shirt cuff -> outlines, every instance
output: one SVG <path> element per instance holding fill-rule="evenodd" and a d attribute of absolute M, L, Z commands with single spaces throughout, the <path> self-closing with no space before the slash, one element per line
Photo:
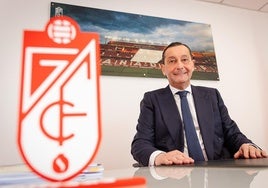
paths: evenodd
<path fill-rule="evenodd" d="M 165 152 L 158 150 L 156 151 L 154 151 L 150 156 L 149 162 L 149 166 L 154 166 L 155 164 L 155 160 L 156 156 L 160 154 L 161 153 L 165 153 Z"/>

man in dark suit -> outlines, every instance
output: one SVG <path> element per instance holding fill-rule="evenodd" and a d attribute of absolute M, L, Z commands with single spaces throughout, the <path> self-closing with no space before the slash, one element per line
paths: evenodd
<path fill-rule="evenodd" d="M 162 71 L 169 81 L 169 85 L 165 88 L 159 89 L 154 91 L 146 92 L 140 106 L 141 108 L 137 126 L 137 131 L 132 142 L 131 149 L 131 153 L 136 161 L 142 165 L 161 165 L 184 164 L 194 163 L 194 156 L 189 155 L 189 147 L 185 133 L 181 110 L 181 100 L 178 92 L 183 91 L 187 91 L 187 98 L 196 134 L 200 145 L 204 160 L 214 160 L 228 158 L 258 158 L 267 157 L 266 152 L 262 150 L 257 146 L 242 133 L 235 122 L 231 119 L 221 96 L 217 89 L 190 85 L 190 81 L 194 68 L 194 62 L 191 50 L 187 45 L 178 42 L 174 42 L 167 46 L 163 52 L 162 57 Z"/>

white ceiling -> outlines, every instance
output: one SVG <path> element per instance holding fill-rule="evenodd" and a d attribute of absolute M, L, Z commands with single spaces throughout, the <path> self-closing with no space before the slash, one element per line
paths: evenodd
<path fill-rule="evenodd" d="M 236 7 L 244 9 L 252 10 L 261 12 L 268 13 L 268 0 L 197 0 L 200 1 L 212 3 L 214 3 L 222 5 Z"/>

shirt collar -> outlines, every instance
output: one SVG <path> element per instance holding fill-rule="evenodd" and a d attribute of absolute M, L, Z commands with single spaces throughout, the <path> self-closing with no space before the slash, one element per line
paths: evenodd
<path fill-rule="evenodd" d="M 173 95 L 174 95 L 179 91 L 183 91 L 181 90 L 180 90 L 170 85 L 169 86 L 171 90 Z M 183 90 L 186 91 L 187 91 L 191 94 L 192 93 L 191 86 L 190 84 L 188 87 Z"/>

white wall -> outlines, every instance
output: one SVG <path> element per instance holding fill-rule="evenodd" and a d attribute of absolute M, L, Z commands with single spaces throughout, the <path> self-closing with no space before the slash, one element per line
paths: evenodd
<path fill-rule="evenodd" d="M 266 96 L 268 89 L 268 58 L 267 54 L 268 50 L 268 14 L 261 13 L 189 0 L 148 0 L 144 1 L 106 0 L 66 0 L 61 3 L 75 4 L 90 7 L 148 15 L 211 24 L 220 78 L 220 81 L 192 81 L 196 85 L 202 85 L 215 87 L 219 89 L 229 109 L 229 113 L 238 124 L 243 132 L 256 143 L 268 151 L 267 124 L 266 120 L 268 116 L 268 100 Z M 0 121 L 0 165 L 7 165 L 21 162 L 16 146 L 19 81 L 20 73 L 23 30 L 27 29 L 36 30 L 43 30 L 49 16 L 50 0 L 39 1 L 33 0 L 1 0 L 0 15 L 0 23 L 1 27 L 0 34 L 1 58 L 0 63 L 1 67 L 0 72 L 1 77 L 0 82 Z M 99 153 L 95 161 L 103 163 L 106 169 L 129 167 L 134 162 L 130 154 L 130 146 L 139 113 L 139 103 L 145 91 L 167 86 L 166 79 L 157 79 L 101 76 L 102 122 L 103 137 Z"/>

